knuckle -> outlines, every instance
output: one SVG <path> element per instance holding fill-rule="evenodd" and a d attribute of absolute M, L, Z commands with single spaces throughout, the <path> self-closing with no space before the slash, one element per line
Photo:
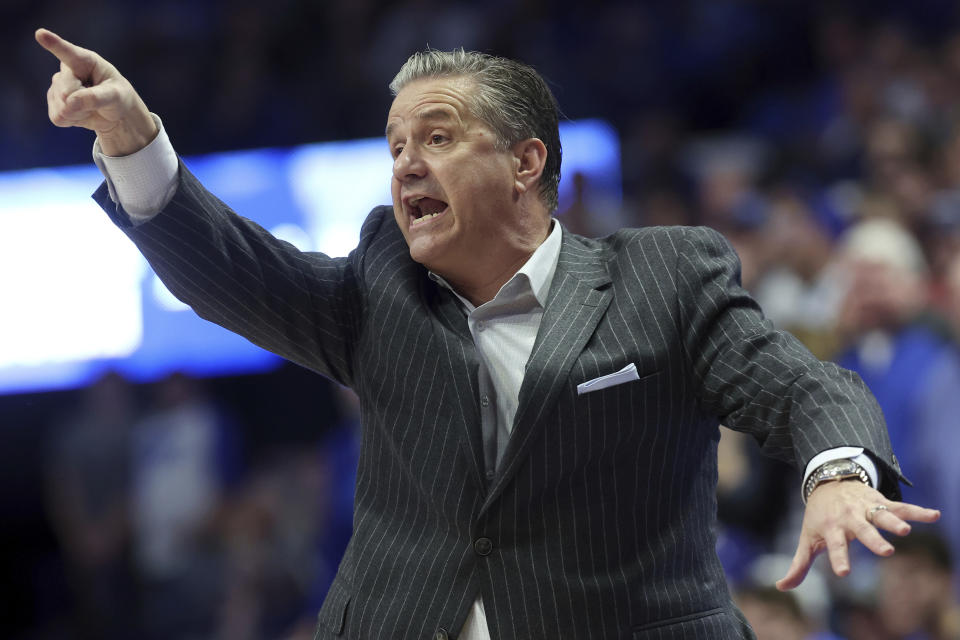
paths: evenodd
<path fill-rule="evenodd" d="M 870 530 L 858 533 L 858 539 L 865 544 L 871 543 L 873 544 L 882 543 L 883 539 L 876 530 Z"/>
<path fill-rule="evenodd" d="M 829 548 L 840 548 L 846 546 L 846 537 L 843 531 L 838 529 L 834 529 L 829 532 L 826 538 L 827 544 Z"/>

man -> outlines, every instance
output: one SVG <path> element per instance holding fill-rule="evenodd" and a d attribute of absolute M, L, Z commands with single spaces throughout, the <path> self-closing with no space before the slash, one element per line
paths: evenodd
<path fill-rule="evenodd" d="M 526 65 L 480 54 L 429 52 L 411 57 L 391 85 L 396 96 L 385 125 L 393 166 L 393 207 L 377 207 L 365 221 L 358 248 L 343 260 L 299 252 L 236 215 L 202 188 L 175 156 L 163 131 L 124 77 L 97 55 L 39 29 L 36 39 L 62 61 L 48 94 L 51 121 L 61 126 L 83 126 L 97 132 L 95 156 L 109 178 L 95 197 L 138 246 L 173 292 L 204 316 L 282 355 L 356 389 L 361 401 L 364 428 L 352 538 L 320 615 L 317 638 L 603 638 L 626 637 L 743 638 L 753 635 L 730 598 L 714 548 L 717 421 L 756 435 L 768 453 L 808 467 L 810 497 L 794 565 L 778 586 L 788 589 L 801 581 L 815 554 L 827 547 L 835 572 L 848 573 L 847 542 L 855 537 L 879 555 L 893 552 L 877 528 L 905 535 L 909 520 L 933 521 L 939 513 L 894 501 L 901 478 L 874 401 L 854 376 L 814 359 L 787 335 L 772 331 L 737 283 L 738 263 L 725 241 L 712 231 L 682 228 L 623 231 L 602 242 L 572 236 L 552 220 L 561 161 L 555 101 L 541 78 Z M 828 477 L 852 475 L 853 481 L 817 484 Z"/>

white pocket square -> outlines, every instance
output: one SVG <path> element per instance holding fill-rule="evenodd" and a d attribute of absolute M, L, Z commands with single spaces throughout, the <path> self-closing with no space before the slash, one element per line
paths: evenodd
<path fill-rule="evenodd" d="M 577 393 L 580 395 L 614 386 L 639 379 L 638 372 L 635 363 L 631 363 L 620 370 L 588 381 L 577 385 Z"/>

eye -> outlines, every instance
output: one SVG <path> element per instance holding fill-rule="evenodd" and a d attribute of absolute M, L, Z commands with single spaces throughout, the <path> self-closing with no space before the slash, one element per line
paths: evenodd
<path fill-rule="evenodd" d="M 395 159 L 399 157 L 403 150 L 403 145 L 396 145 L 392 150 L 392 157 Z"/>
<path fill-rule="evenodd" d="M 447 140 L 445 136 L 441 134 L 433 134 L 430 139 L 431 143 L 435 145 L 441 144 Z"/>

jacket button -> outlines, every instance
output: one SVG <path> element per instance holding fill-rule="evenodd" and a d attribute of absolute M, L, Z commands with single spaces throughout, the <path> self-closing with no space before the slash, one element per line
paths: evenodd
<path fill-rule="evenodd" d="M 481 556 L 488 556 L 492 552 L 493 544 L 489 538 L 485 537 L 479 537 L 474 544 L 474 548 L 476 553 Z"/>
<path fill-rule="evenodd" d="M 434 640 L 449 640 L 449 634 L 447 630 L 443 628 L 439 628 L 434 635 Z"/>

